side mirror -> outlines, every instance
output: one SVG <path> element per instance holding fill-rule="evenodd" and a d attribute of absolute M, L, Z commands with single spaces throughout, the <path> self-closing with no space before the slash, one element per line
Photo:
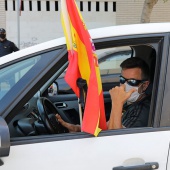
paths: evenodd
<path fill-rule="evenodd" d="M 51 83 L 53 84 L 48 88 L 48 95 L 50 96 L 54 96 L 58 94 L 58 84 L 55 82 Z"/>
<path fill-rule="evenodd" d="M 10 135 L 8 126 L 4 119 L 1 117 L 0 118 L 0 158 L 3 157 L 5 157 L 9 155 L 10 147 Z M 1 166 L 3 162 L 0 160 L 0 164 Z"/>

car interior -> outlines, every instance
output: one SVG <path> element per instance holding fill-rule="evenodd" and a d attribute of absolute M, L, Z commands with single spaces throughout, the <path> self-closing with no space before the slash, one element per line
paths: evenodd
<path fill-rule="evenodd" d="M 75 124 L 80 124 L 79 116 L 78 99 L 76 95 L 71 91 L 69 87 L 64 80 L 64 74 L 66 70 L 68 63 L 66 63 L 61 70 L 60 74 L 54 75 L 51 78 L 42 88 L 38 90 L 36 94 L 23 106 L 21 110 L 19 110 L 15 117 L 10 121 L 9 126 L 11 137 L 34 136 L 52 134 L 68 133 L 69 131 L 58 122 L 55 116 L 56 112 L 67 122 Z M 105 110 L 107 122 L 109 120 L 111 107 L 111 101 L 110 96 L 108 90 L 115 86 L 119 86 L 119 77 L 121 73 L 120 66 L 119 66 L 122 61 L 129 57 L 138 57 L 143 59 L 149 65 L 151 74 L 150 75 L 150 84 L 146 92 L 148 95 L 152 95 L 152 87 L 154 80 L 154 75 L 156 60 L 156 51 L 153 46 L 146 44 L 142 44 L 138 45 L 132 45 L 124 47 L 116 47 L 116 51 L 112 48 L 101 50 L 96 50 L 99 57 L 99 67 L 100 67 L 102 83 L 104 95 Z M 115 67 L 113 69 L 113 62 L 115 63 Z"/>

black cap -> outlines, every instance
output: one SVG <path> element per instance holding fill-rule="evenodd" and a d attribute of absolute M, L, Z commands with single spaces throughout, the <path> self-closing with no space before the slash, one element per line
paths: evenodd
<path fill-rule="evenodd" d="M 0 28 L 0 33 L 6 33 L 6 30 L 2 28 Z"/>

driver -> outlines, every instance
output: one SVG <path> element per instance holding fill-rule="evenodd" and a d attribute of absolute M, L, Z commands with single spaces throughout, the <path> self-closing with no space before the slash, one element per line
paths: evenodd
<path fill-rule="evenodd" d="M 111 97 L 112 107 L 109 121 L 107 122 L 108 128 L 109 129 L 131 128 L 136 127 L 145 127 L 148 125 L 148 121 L 150 106 L 150 101 L 151 97 L 146 92 L 146 90 L 149 84 L 149 68 L 147 64 L 141 59 L 136 57 L 132 57 L 134 58 L 129 58 L 123 61 L 120 66 L 122 70 L 121 72 L 120 81 L 120 86 L 117 86 L 113 88 L 109 91 Z M 77 132 L 81 131 L 81 129 L 80 125 L 75 125 L 65 122 L 57 113 L 56 117 L 61 124 L 65 127 L 71 132 Z"/>

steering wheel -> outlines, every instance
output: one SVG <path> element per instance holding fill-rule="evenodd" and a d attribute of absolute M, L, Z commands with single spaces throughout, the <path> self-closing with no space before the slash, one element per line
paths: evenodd
<path fill-rule="evenodd" d="M 57 113 L 62 117 L 60 118 L 65 119 L 65 115 L 62 111 L 55 107 L 55 105 L 49 100 L 46 98 L 42 97 L 37 100 L 37 108 L 38 106 L 39 115 L 43 124 L 49 132 L 50 133 L 54 134 L 59 133 L 65 133 L 69 132 L 67 128 L 63 127 L 57 120 L 55 116 Z"/>

